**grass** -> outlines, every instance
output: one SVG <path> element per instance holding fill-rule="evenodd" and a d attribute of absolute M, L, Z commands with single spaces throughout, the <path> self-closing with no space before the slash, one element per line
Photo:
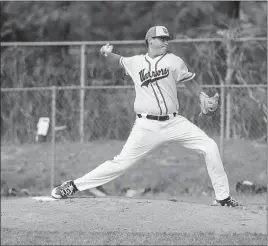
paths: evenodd
<path fill-rule="evenodd" d="M 203 157 L 195 152 L 181 148 L 177 143 L 167 143 L 154 150 L 142 160 L 120 177 L 103 186 L 106 191 L 112 195 L 119 196 L 123 188 L 129 187 L 133 189 L 146 188 L 153 188 L 155 192 L 147 195 L 152 198 L 157 198 L 175 196 L 179 197 L 183 195 L 213 195 L 213 191 L 209 177 L 206 168 Z M 15 146 L 2 146 L 1 151 L 1 192 L 3 196 L 6 193 L 8 188 L 25 189 L 29 190 L 32 195 L 50 195 L 51 167 L 52 159 L 50 142 L 43 144 L 39 144 Z M 55 184 L 60 184 L 64 181 L 77 178 L 82 176 L 106 160 L 112 158 L 120 152 L 125 142 L 113 140 L 109 141 L 105 140 L 81 144 L 79 143 L 56 143 L 56 162 L 54 176 Z M 242 180 L 249 180 L 257 184 L 266 185 L 266 166 L 267 160 L 266 145 L 257 143 L 253 141 L 239 140 L 225 141 L 224 165 L 229 179 L 231 192 L 234 194 L 237 181 Z M 214 139 L 219 143 L 219 138 Z"/>
<path fill-rule="evenodd" d="M 203 233 L 146 233 L 114 232 L 90 232 L 74 231 L 71 233 L 35 231 L 12 230 L 8 229 L 3 229 L 1 233 L 1 245 L 267 245 L 267 235 L 251 233 L 241 234 L 225 234 Z"/>

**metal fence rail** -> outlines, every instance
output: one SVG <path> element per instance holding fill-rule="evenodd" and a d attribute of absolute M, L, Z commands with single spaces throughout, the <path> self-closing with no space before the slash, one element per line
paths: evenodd
<path fill-rule="evenodd" d="M 110 41 L 74 41 L 68 42 L 64 41 L 58 42 L 1 42 L 1 46 L 5 47 L 20 46 L 73 46 L 94 45 L 102 45 L 107 43 L 114 44 L 143 44 L 146 42 L 143 40 L 112 40 Z M 188 38 L 186 39 L 179 39 L 171 40 L 170 43 L 183 43 L 202 42 L 221 42 L 226 41 L 226 38 Z M 267 41 L 267 37 L 249 37 L 241 38 L 229 37 L 228 40 L 233 40 L 237 42 L 258 41 Z"/>

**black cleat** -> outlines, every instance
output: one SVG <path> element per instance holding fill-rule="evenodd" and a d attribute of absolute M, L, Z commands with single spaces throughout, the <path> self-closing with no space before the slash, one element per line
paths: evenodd
<path fill-rule="evenodd" d="M 62 199 L 68 196 L 72 195 L 78 190 L 73 181 L 66 181 L 60 186 L 56 187 L 52 190 L 51 195 L 52 197 L 58 199 Z"/>
<path fill-rule="evenodd" d="M 236 201 L 236 200 L 229 196 L 229 197 L 223 200 L 215 200 L 213 204 L 214 205 L 220 204 L 221 206 L 234 207 L 238 207 L 243 206 Z"/>

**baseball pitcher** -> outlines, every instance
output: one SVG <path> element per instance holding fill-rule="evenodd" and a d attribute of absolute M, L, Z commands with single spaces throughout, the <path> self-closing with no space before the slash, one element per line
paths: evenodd
<path fill-rule="evenodd" d="M 73 194 L 77 191 L 81 191 L 103 185 L 118 177 L 157 146 L 171 140 L 176 141 L 183 147 L 197 151 L 204 156 L 208 172 L 215 194 L 216 202 L 223 206 L 235 207 L 241 205 L 231 197 L 229 193 L 229 186 L 227 176 L 224 170 L 218 147 L 214 140 L 207 136 L 207 134 L 187 119 L 179 114 L 179 106 L 176 83 L 184 84 L 186 88 L 199 98 L 200 106 L 202 115 L 208 115 L 212 113 L 217 109 L 219 96 L 216 94 L 210 98 L 206 94 L 201 88 L 199 84 L 194 81 L 195 73 L 190 72 L 182 59 L 174 54 L 167 52 L 169 41 L 171 38 L 166 27 L 162 26 L 154 26 L 146 32 L 145 41 L 149 51 L 145 54 L 126 57 L 113 53 L 113 46 L 108 44 L 104 45 L 100 51 L 107 61 L 123 67 L 125 71 L 133 80 L 135 87 L 136 96 L 134 104 L 134 110 L 136 113 L 136 119 L 132 130 L 120 154 L 116 156 L 111 160 L 106 161 L 85 175 L 75 180 L 67 181 L 60 186 L 53 189 L 51 194 L 53 198 L 61 199 Z"/>

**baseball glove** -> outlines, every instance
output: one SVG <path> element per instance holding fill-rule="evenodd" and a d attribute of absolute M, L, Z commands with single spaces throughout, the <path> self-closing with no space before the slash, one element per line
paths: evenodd
<path fill-rule="evenodd" d="M 199 95 L 200 106 L 201 108 L 200 116 L 204 115 L 209 116 L 214 114 L 217 109 L 218 106 L 219 96 L 217 92 L 213 97 L 210 97 L 203 92 L 200 92 Z"/>

